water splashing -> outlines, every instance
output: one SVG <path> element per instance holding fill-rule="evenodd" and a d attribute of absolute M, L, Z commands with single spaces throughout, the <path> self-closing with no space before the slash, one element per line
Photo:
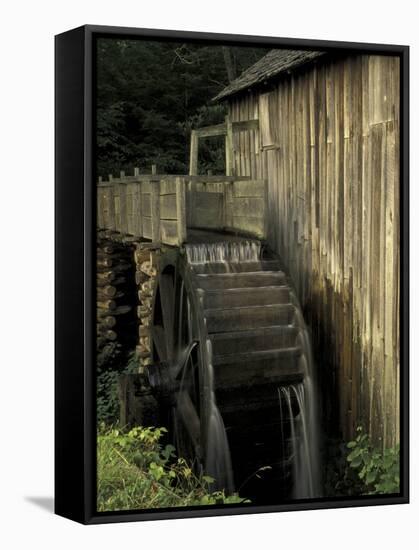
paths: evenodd
<path fill-rule="evenodd" d="M 217 406 L 213 388 L 212 346 L 210 340 L 207 340 L 206 350 L 208 355 L 208 382 L 210 389 L 208 428 L 208 437 L 206 461 L 206 470 L 209 475 L 215 479 L 214 484 L 214 489 L 219 490 L 224 489 L 226 494 L 232 494 L 234 490 L 233 472 L 229 446 L 224 424 L 222 417 Z"/>
<path fill-rule="evenodd" d="M 257 241 L 244 240 L 242 241 L 230 241 L 214 243 L 189 244 L 185 245 L 187 259 L 190 264 L 227 263 L 252 262 L 259 261 L 261 247 L 261 243 Z"/>
<path fill-rule="evenodd" d="M 320 483 L 318 419 L 318 412 L 315 398 L 316 394 L 313 381 L 314 373 L 314 365 L 310 338 L 295 292 L 290 291 L 290 300 L 295 307 L 294 325 L 300 330 L 296 339 L 296 344 L 302 351 L 301 361 L 304 374 L 304 382 L 279 387 L 278 392 L 281 415 L 284 407 L 287 411 L 290 425 L 290 439 L 294 480 L 293 498 L 313 498 L 321 496 Z M 284 423 L 280 440 L 284 441 Z"/>
<path fill-rule="evenodd" d="M 290 440 L 294 482 L 293 493 L 293 497 L 297 499 L 306 498 L 312 498 L 320 496 L 318 473 L 317 450 L 316 443 L 313 432 L 312 419 L 310 415 L 310 407 L 308 403 L 309 398 L 306 383 L 300 383 L 287 386 L 281 386 L 278 391 L 279 397 L 279 401 L 281 408 L 283 401 L 287 411 L 290 424 Z M 296 416 L 293 404 L 294 399 L 299 411 Z"/>

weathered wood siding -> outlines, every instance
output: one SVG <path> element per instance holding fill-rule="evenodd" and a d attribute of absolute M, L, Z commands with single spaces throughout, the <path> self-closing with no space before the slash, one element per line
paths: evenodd
<path fill-rule="evenodd" d="M 196 228 L 235 231 L 265 239 L 267 234 L 266 220 L 267 190 L 267 182 L 262 180 L 249 180 L 243 181 L 201 182 L 191 182 L 187 183 L 186 201 L 187 223 L 188 228 Z"/>
<path fill-rule="evenodd" d="M 125 176 L 105 182 L 99 182 L 97 188 L 97 225 L 99 229 L 115 231 L 128 236 L 149 239 L 155 242 L 176 246 L 180 245 L 187 240 L 187 228 L 197 228 L 215 230 L 229 230 L 265 239 L 267 232 L 266 224 L 267 182 L 243 178 L 203 176 L 140 176 Z"/>
<path fill-rule="evenodd" d="M 259 129 L 234 134 L 233 164 L 235 175 L 268 179 L 269 212 L 268 219 L 269 241 L 287 263 L 312 331 L 320 379 L 324 392 L 332 394 L 337 390 L 334 401 L 324 400 L 329 418 L 338 417 L 344 436 L 350 439 L 357 424 L 365 424 L 375 440 L 391 446 L 399 439 L 399 58 L 384 56 L 352 56 L 342 60 L 324 62 L 283 79 L 268 93 L 253 93 L 230 100 L 230 115 L 233 122 L 259 118 Z"/>

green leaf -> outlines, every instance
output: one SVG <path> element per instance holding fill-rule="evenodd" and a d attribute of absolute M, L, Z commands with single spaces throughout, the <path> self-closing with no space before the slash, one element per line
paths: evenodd
<path fill-rule="evenodd" d="M 365 479 L 365 480 L 367 484 L 371 484 L 375 481 L 376 477 L 376 473 L 374 471 L 370 471 L 367 475 Z"/>
<path fill-rule="evenodd" d="M 351 461 L 351 467 L 354 468 L 358 468 L 362 463 L 362 459 L 358 456 Z M 349 460 L 349 457 L 348 458 Z"/>
<path fill-rule="evenodd" d="M 205 475 L 201 478 L 207 483 L 210 484 L 214 482 L 215 480 L 211 476 Z"/>

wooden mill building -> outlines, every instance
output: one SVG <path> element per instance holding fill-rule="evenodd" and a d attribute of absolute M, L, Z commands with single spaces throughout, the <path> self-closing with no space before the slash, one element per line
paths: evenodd
<path fill-rule="evenodd" d="M 228 102 L 228 124 L 237 128 L 227 138 L 227 174 L 268 180 L 268 242 L 287 264 L 311 329 L 320 382 L 323 392 L 323 409 L 327 418 L 336 420 L 345 438 L 351 439 L 357 425 L 364 424 L 378 444 L 392 445 L 399 441 L 399 114 L 399 57 L 357 54 L 340 56 L 310 51 L 273 50 L 226 87 L 215 99 Z"/>

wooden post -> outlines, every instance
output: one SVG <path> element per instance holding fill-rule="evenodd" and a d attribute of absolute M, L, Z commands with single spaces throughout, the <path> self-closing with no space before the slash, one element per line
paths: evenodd
<path fill-rule="evenodd" d="M 97 191 L 97 226 L 100 230 L 105 228 L 104 219 L 104 189 L 98 186 Z"/>
<path fill-rule="evenodd" d="M 151 169 L 151 171 L 152 175 L 156 175 L 157 173 L 157 166 L 156 164 L 152 164 Z"/>
<path fill-rule="evenodd" d="M 190 152 L 190 164 L 189 175 L 198 175 L 198 135 L 196 131 L 192 129 L 191 133 Z"/>
<path fill-rule="evenodd" d="M 125 171 L 120 171 L 120 179 L 121 179 L 125 178 Z"/>
<path fill-rule="evenodd" d="M 160 180 L 151 182 L 151 214 L 152 236 L 152 241 L 157 243 L 160 242 Z"/>
<path fill-rule="evenodd" d="M 98 183 L 102 183 L 102 176 L 99 176 L 98 179 Z"/>
<path fill-rule="evenodd" d="M 234 175 L 233 156 L 233 126 L 228 116 L 227 115 L 226 120 L 226 132 L 225 143 L 225 152 L 226 176 L 230 176 Z"/>
<path fill-rule="evenodd" d="M 139 175 L 139 169 L 138 167 L 134 167 L 134 177 L 138 177 Z"/>
<path fill-rule="evenodd" d="M 108 212 L 107 221 L 107 226 L 106 228 L 110 230 L 115 231 L 115 210 L 114 193 L 114 189 L 113 185 L 109 184 L 105 190 L 105 194 L 107 206 L 107 214 Z"/>
<path fill-rule="evenodd" d="M 176 200 L 177 230 L 178 244 L 180 245 L 186 241 L 187 234 L 186 215 L 186 185 L 185 178 L 178 177 L 176 180 Z"/>
<path fill-rule="evenodd" d="M 132 192 L 132 209 L 134 233 L 135 237 L 142 237 L 142 222 L 141 199 L 141 182 L 133 183 Z"/>
<path fill-rule="evenodd" d="M 126 183 L 118 183 L 119 194 L 119 198 L 120 220 L 120 232 L 123 234 L 127 234 L 128 230 L 127 209 L 127 202 Z"/>
<path fill-rule="evenodd" d="M 268 181 L 266 178 L 264 181 L 264 189 L 263 198 L 264 198 L 262 214 L 263 218 L 263 238 L 267 239 L 268 237 L 268 229 L 269 225 L 268 224 L 269 214 L 268 210 L 269 200 L 269 192 Z"/>

